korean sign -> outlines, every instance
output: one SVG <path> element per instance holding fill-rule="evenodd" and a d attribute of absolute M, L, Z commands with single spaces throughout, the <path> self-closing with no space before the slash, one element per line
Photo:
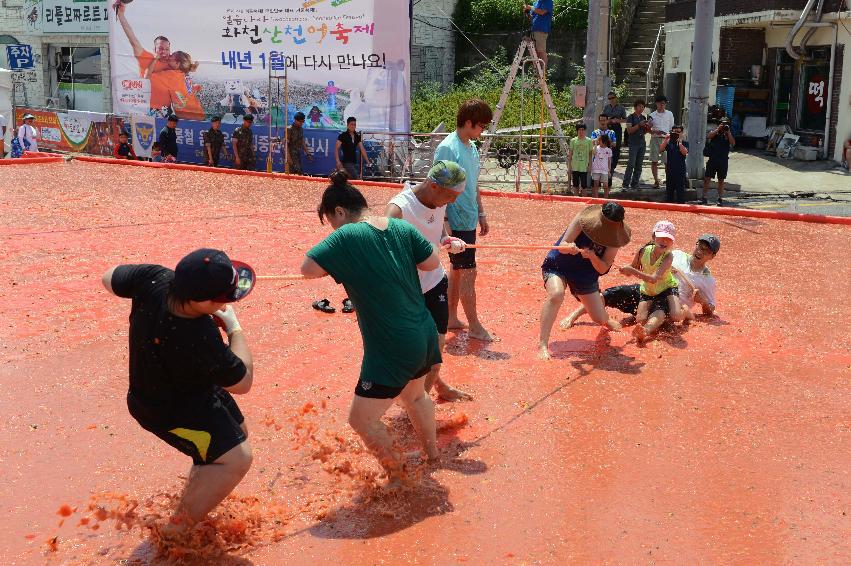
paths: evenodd
<path fill-rule="evenodd" d="M 830 95 L 827 89 L 829 73 L 828 67 L 817 65 L 805 65 L 803 70 L 802 85 L 803 102 L 800 106 L 799 128 L 814 131 L 820 131 L 824 130 L 827 113 L 827 100 Z"/>
<path fill-rule="evenodd" d="M 29 70 L 34 69 L 35 64 L 31 45 L 18 44 L 6 45 L 7 57 L 10 70 L 17 71 Z"/>
<path fill-rule="evenodd" d="M 122 119 L 105 115 L 81 112 L 60 112 L 17 107 L 15 111 L 17 124 L 21 124 L 23 115 L 29 113 L 35 116 L 34 126 L 37 132 L 38 147 L 43 150 L 72 151 L 103 155 L 112 155 L 113 148 L 117 141 L 117 137 L 123 126 Z"/>
<path fill-rule="evenodd" d="M 109 34 L 109 3 L 105 0 L 25 0 L 24 9 L 25 29 L 34 33 L 55 34 Z"/>
<path fill-rule="evenodd" d="M 306 130 L 305 141 L 312 153 L 313 160 L 302 159 L 305 173 L 326 176 L 337 167 L 333 154 L 338 132 L 325 130 Z M 206 164 L 203 134 L 210 127 L 209 122 L 180 121 L 177 125 L 178 162 Z M 273 170 L 279 172 L 284 170 L 283 156 L 279 139 L 270 140 L 267 129 L 254 127 L 254 145 L 257 161 L 255 170 L 266 171 L 266 162 L 269 151 L 273 151 Z M 226 138 L 220 162 L 221 167 L 233 167 L 233 149 L 231 135 L 241 124 L 223 124 L 220 128 Z M 166 124 L 166 119 L 156 118 L 155 142 L 159 133 Z M 375 158 L 380 148 L 365 145 L 371 157 Z M 283 131 L 275 130 L 272 136 L 283 136 Z"/>
<path fill-rule="evenodd" d="M 147 0 L 118 4 L 116 10 L 109 10 L 114 108 L 117 113 L 145 113 L 159 117 L 174 113 L 186 120 L 205 120 L 214 115 L 223 116 L 223 123 L 240 124 L 242 115 L 254 114 L 256 126 L 302 111 L 307 117 L 306 128 L 344 129 L 346 117 L 357 116 L 359 130 L 408 131 L 410 123 L 409 53 L 409 3 L 392 0 L 312 0 L 284 3 L 274 0 L 253 0 L 239 7 L 223 0 L 211 0 L 199 8 L 197 4 L 167 0 Z M 269 73 L 280 77 L 286 72 L 289 78 L 289 106 L 284 113 L 278 101 L 283 99 L 283 85 L 273 81 L 270 92 Z"/>

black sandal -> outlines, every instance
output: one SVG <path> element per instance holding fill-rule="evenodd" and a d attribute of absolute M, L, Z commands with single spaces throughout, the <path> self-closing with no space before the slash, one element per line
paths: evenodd
<path fill-rule="evenodd" d="M 336 312 L 336 309 L 330 305 L 330 301 L 327 299 L 323 299 L 321 300 L 315 301 L 312 305 L 313 308 L 322 312 L 330 314 Z"/>
<path fill-rule="evenodd" d="M 351 313 L 355 312 L 355 309 L 353 304 L 349 298 L 345 298 L 342 303 L 343 305 L 342 312 L 345 313 Z"/>

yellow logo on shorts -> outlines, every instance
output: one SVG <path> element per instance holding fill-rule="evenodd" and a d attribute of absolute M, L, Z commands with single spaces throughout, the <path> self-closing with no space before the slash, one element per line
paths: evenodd
<path fill-rule="evenodd" d="M 196 447 L 202 459 L 206 462 L 206 456 L 211 440 L 211 435 L 204 431 L 200 431 L 182 428 L 176 428 L 169 431 L 169 432 L 177 436 L 193 443 Z"/>

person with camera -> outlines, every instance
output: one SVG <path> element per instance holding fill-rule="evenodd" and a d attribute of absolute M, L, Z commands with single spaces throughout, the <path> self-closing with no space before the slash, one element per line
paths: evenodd
<path fill-rule="evenodd" d="M 729 118 L 723 118 L 717 128 L 708 132 L 708 140 L 703 153 L 708 159 L 705 169 L 702 196 L 699 201 L 706 206 L 707 200 L 706 196 L 711 181 L 717 174 L 717 206 L 723 206 L 723 196 L 726 176 L 728 172 L 729 156 L 731 149 L 735 144 L 735 139 L 732 135 Z"/>
<path fill-rule="evenodd" d="M 616 133 L 616 145 L 612 148 L 613 156 L 611 163 L 611 171 L 609 179 L 609 183 L 611 186 L 612 176 L 619 160 L 621 148 L 624 141 L 623 123 L 627 120 L 627 115 L 625 107 L 618 102 L 617 92 L 611 91 L 607 94 L 608 104 L 604 106 L 603 113 L 609 117 L 608 127 Z"/>
<path fill-rule="evenodd" d="M 659 151 L 666 156 L 666 202 L 685 203 L 686 163 L 686 158 L 688 154 L 688 142 L 684 141 L 683 136 L 684 129 L 682 125 L 673 125 L 670 132 L 666 135 L 660 145 Z"/>
<path fill-rule="evenodd" d="M 645 137 L 650 128 L 647 118 L 643 113 L 646 105 L 644 100 L 639 99 L 634 102 L 634 112 L 626 118 L 626 128 L 628 152 L 628 161 L 625 170 L 622 189 L 632 188 L 636 190 L 639 186 L 646 146 Z"/>
<path fill-rule="evenodd" d="M 650 154 L 651 168 L 654 179 L 654 189 L 660 189 L 660 182 L 658 172 L 658 164 L 661 158 L 663 164 L 666 164 L 666 154 L 661 148 L 662 142 L 671 130 L 675 122 L 674 114 L 666 108 L 668 100 L 664 95 L 658 95 L 655 99 L 656 110 L 650 114 L 651 134 Z"/>

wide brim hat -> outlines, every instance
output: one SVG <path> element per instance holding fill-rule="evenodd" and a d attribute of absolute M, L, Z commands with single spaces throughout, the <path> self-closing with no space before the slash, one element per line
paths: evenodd
<path fill-rule="evenodd" d="M 582 230 L 594 243 L 607 247 L 614 247 L 619 248 L 624 246 L 630 242 L 631 236 L 631 229 L 622 221 L 616 222 L 605 217 L 603 213 L 602 205 L 593 205 L 586 208 L 579 213 L 579 223 Z"/>
<path fill-rule="evenodd" d="M 35 119 L 35 116 L 31 114 L 28 113 L 23 116 L 22 120 Z"/>

